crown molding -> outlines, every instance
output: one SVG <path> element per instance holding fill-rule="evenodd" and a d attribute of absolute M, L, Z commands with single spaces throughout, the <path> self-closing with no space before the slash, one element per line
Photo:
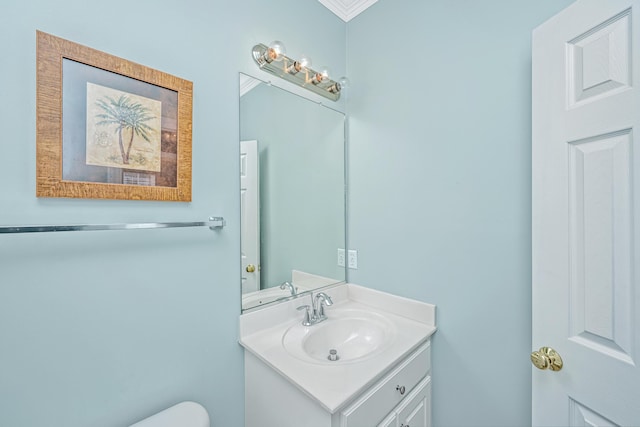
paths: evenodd
<path fill-rule="evenodd" d="M 379 0 L 319 0 L 319 2 L 344 21 L 347 22 L 359 14 L 378 1 Z"/>

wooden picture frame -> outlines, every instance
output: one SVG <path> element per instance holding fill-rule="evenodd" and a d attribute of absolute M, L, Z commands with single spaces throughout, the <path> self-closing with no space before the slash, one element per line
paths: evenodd
<path fill-rule="evenodd" d="M 36 196 L 51 197 L 174 201 L 191 202 L 192 176 L 192 108 L 193 86 L 191 82 L 37 30 L 36 181 Z"/>

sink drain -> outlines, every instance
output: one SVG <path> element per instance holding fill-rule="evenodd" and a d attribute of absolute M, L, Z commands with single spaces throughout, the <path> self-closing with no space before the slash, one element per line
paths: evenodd
<path fill-rule="evenodd" d="M 337 354 L 337 350 L 333 349 L 332 348 L 329 352 L 329 355 L 327 356 L 328 360 L 332 361 L 336 361 L 339 360 L 339 356 Z"/>

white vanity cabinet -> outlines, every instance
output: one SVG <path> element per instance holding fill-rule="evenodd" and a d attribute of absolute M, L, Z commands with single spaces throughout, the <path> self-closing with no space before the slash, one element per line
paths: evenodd
<path fill-rule="evenodd" d="M 322 290 L 334 301 L 326 312 L 327 318 L 321 324 L 303 325 L 300 312 L 301 300 L 295 299 L 244 314 L 240 318 L 240 344 L 245 348 L 245 427 L 428 427 L 431 423 L 431 337 L 435 331 L 435 305 L 400 297 L 352 284 L 342 284 Z M 340 358 L 335 360 L 328 357 L 334 349 Z"/>
<path fill-rule="evenodd" d="M 430 340 L 427 340 L 361 394 L 347 402 L 332 414 L 318 402 L 251 354 L 246 353 L 245 362 L 245 427 L 338 427 L 429 427 L 431 423 L 431 389 Z"/>

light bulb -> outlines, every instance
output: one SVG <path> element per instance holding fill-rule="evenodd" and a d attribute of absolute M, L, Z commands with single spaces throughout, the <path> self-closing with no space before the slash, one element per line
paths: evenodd
<path fill-rule="evenodd" d="M 321 68 L 320 66 L 319 74 L 321 74 L 323 78 L 323 80 L 328 79 L 330 79 L 331 73 L 331 71 L 329 67 L 327 66 L 322 66 Z"/>
<path fill-rule="evenodd" d="M 308 55 L 302 54 L 300 59 L 299 62 L 302 67 L 306 68 L 310 68 L 312 64 L 312 60 L 311 59 Z"/>
<path fill-rule="evenodd" d="M 329 67 L 325 66 L 321 66 L 319 71 L 316 72 L 311 81 L 314 85 L 317 85 L 327 80 L 329 80 L 330 76 L 330 71 Z"/>
<path fill-rule="evenodd" d="M 331 93 L 335 94 L 339 93 L 344 90 L 348 87 L 350 82 L 348 78 L 343 76 L 336 82 L 332 85 L 327 88 L 327 90 Z"/>
<path fill-rule="evenodd" d="M 286 55 L 286 49 L 284 45 L 281 41 L 275 40 L 269 44 L 267 52 L 267 61 L 270 62 L 275 61 L 277 62 L 282 60 L 284 55 Z"/>

